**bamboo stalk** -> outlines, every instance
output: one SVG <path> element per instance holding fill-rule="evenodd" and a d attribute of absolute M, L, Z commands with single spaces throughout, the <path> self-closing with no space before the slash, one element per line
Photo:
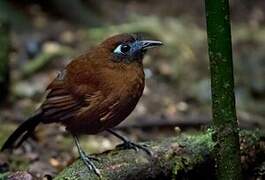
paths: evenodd
<path fill-rule="evenodd" d="M 209 59 L 210 59 L 211 82 L 212 98 L 212 103 L 213 125 L 215 132 L 213 137 L 216 142 L 215 148 L 217 171 L 217 179 L 224 180 L 235 180 L 242 179 L 241 174 L 240 155 L 239 146 L 238 127 L 236 113 L 234 91 L 233 61 L 232 56 L 231 33 L 229 7 L 229 0 L 205 0 L 207 26 Z"/>

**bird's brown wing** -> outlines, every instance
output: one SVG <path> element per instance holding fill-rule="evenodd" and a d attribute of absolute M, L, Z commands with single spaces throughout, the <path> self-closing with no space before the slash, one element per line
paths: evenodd
<path fill-rule="evenodd" d="M 71 88 L 69 86 L 69 82 L 67 83 L 65 76 L 66 72 L 64 72 L 59 74 L 55 80 L 47 87 L 47 94 L 45 99 L 41 106 L 42 115 L 42 119 L 44 123 L 57 122 L 65 122 L 68 120 L 73 120 L 74 117 L 79 116 L 85 116 L 85 112 L 89 111 L 92 107 L 96 107 L 96 104 L 100 102 L 103 98 L 103 96 L 98 89 L 89 84 L 75 84 L 75 88 L 71 92 Z M 81 93 L 82 91 L 89 89 L 85 94 Z"/>
<path fill-rule="evenodd" d="M 61 72 L 57 77 L 47 88 L 47 91 L 45 99 L 41 106 L 42 116 L 42 120 L 44 123 L 57 122 L 61 122 L 69 119 L 73 117 L 81 106 L 82 106 L 82 102 L 81 98 L 78 98 L 73 95 L 66 86 L 65 84 L 64 73 L 66 72 Z"/>

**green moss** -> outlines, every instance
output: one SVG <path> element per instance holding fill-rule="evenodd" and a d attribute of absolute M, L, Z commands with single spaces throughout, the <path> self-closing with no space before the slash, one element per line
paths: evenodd
<path fill-rule="evenodd" d="M 213 147 L 213 143 L 211 140 L 211 133 L 207 132 L 208 133 L 184 134 L 175 138 L 164 139 L 159 142 L 149 142 L 148 146 L 152 147 L 152 151 L 158 152 L 160 157 L 155 160 L 156 167 L 162 168 L 161 169 L 166 172 L 172 170 L 173 177 L 176 177 L 180 172 L 187 171 L 194 168 L 193 167 L 204 160 L 204 154 L 207 154 Z M 127 177 L 128 174 L 136 174 L 136 172 L 141 172 L 143 167 L 150 163 L 148 157 L 144 156 L 139 156 L 132 150 L 126 150 L 126 156 L 119 150 L 114 150 L 107 153 L 103 153 L 100 160 L 102 163 L 95 162 L 95 164 L 102 173 L 102 179 L 110 179 L 110 177 L 122 178 Z M 92 172 L 90 174 L 84 166 L 84 164 L 79 160 L 71 166 L 63 171 L 54 179 L 62 179 L 68 177 L 65 179 L 98 179 Z M 117 171 L 113 169 L 110 171 L 103 170 L 107 168 L 117 168 Z M 183 147 L 185 148 L 185 152 L 176 152 Z M 118 173 L 119 177 L 115 177 Z"/>
<path fill-rule="evenodd" d="M 173 163 L 174 161 L 173 166 L 172 172 L 173 176 L 173 177 L 177 177 L 175 176 L 178 175 L 179 171 L 182 171 L 183 170 L 185 166 L 183 162 L 183 159 L 185 158 L 181 157 L 175 157 Z"/>
<path fill-rule="evenodd" d="M 255 144 L 257 141 L 263 137 L 264 139 L 265 135 L 265 132 L 263 131 L 261 131 L 257 129 L 255 130 L 250 131 L 248 130 L 241 130 L 239 134 L 240 134 L 241 139 L 243 139 L 243 138 L 249 142 L 247 143 Z"/>
<path fill-rule="evenodd" d="M 176 137 L 160 139 L 160 141 L 147 143 L 151 148 L 155 155 L 152 159 L 145 155 L 137 153 L 133 150 L 114 150 L 97 155 L 100 161 L 95 163 L 102 174 L 102 179 L 125 179 L 128 177 L 139 176 L 147 178 L 148 177 L 160 177 L 160 175 L 174 178 L 172 179 L 180 178 L 187 174 L 190 175 L 197 170 L 201 168 L 200 172 L 195 173 L 207 172 L 208 169 L 204 169 L 210 167 L 214 168 L 212 154 L 214 150 L 215 144 L 212 140 L 213 131 L 211 129 L 206 132 L 184 133 Z M 87 168 L 84 165 L 82 161 L 79 160 L 59 174 L 55 179 L 76 179 L 80 180 L 85 179 L 99 179 L 93 172 L 89 172 Z M 247 143 L 253 141 L 253 145 L 250 144 L 251 147 L 259 142 L 265 134 L 259 131 L 242 131 L 241 136 L 247 139 Z M 246 143 L 246 149 L 250 146 Z M 249 136 L 251 137 L 244 137 Z"/>
<path fill-rule="evenodd" d="M 210 130 L 209 129 L 206 133 L 202 133 L 202 132 L 197 133 L 190 135 L 192 134 L 185 134 L 181 135 L 183 136 L 180 141 L 180 144 L 183 146 L 188 147 L 188 148 L 191 152 L 196 154 L 201 153 L 206 150 L 205 149 L 205 147 L 207 147 L 206 149 L 212 151 L 214 147 L 214 143 L 212 140 L 212 136 L 213 132 Z"/>
<path fill-rule="evenodd" d="M 69 180 L 67 179 L 71 180 L 70 179 L 72 180 L 76 180 L 80 179 L 79 172 L 80 174 L 80 170 L 82 166 L 83 165 L 81 161 L 78 161 L 74 163 L 72 167 L 71 165 L 67 170 L 68 171 L 63 171 L 64 176 L 62 177 L 59 176 L 54 179 L 56 179 L 61 180 L 59 179 Z"/>
<path fill-rule="evenodd" d="M 212 130 L 208 130 L 207 132 L 203 133 L 204 132 L 194 133 L 192 134 L 188 133 L 182 134 L 180 138 L 178 138 L 179 144 L 184 147 L 185 147 L 185 152 L 180 156 L 175 156 L 173 162 L 174 162 L 172 170 L 172 178 L 175 179 L 179 173 L 187 172 L 187 171 L 191 170 L 197 165 L 204 161 L 205 155 L 208 155 L 213 150 L 214 146 L 214 144 L 212 140 Z"/>

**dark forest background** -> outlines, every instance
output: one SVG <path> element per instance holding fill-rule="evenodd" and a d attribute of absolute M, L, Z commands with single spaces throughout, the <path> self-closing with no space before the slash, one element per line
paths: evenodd
<path fill-rule="evenodd" d="M 10 87 L 8 97 L 1 102 L 0 117 L 0 146 L 18 124 L 27 118 L 33 112 L 41 101 L 46 87 L 63 67 L 74 57 L 100 42 L 108 36 L 122 32 L 139 32 L 146 38 L 150 37 L 161 40 L 166 45 L 162 48 L 153 51 L 144 60 L 146 79 L 146 86 L 143 97 L 134 111 L 127 120 L 117 128 L 134 140 L 140 141 L 152 139 L 157 139 L 184 131 L 194 131 L 207 129 L 211 119 L 210 88 L 204 7 L 203 1 L 183 0 L 144 0 L 146 1 L 132 0 L 127 1 L 117 0 L 106 1 L 102 0 L 53 0 L 44 1 L 30 0 L 1 0 L 0 5 L 0 17 L 10 25 L 10 52 L 9 57 Z M 248 0 L 232 0 L 231 5 L 232 33 L 233 42 L 235 77 L 235 89 L 238 120 L 241 127 L 252 129 L 257 128 L 265 129 L 265 8 L 265 0 L 246 1 Z M 50 128 L 40 127 L 36 133 L 35 140 L 31 140 L 22 147 L 16 150 L 12 158 L 0 153 L 0 169 L 6 167 L 7 160 L 12 160 L 12 164 L 8 165 L 10 170 L 27 169 L 38 177 L 48 174 L 55 175 L 78 156 L 73 146 L 71 136 L 65 132 L 62 127 L 50 124 Z M 83 136 L 81 142 L 88 152 L 101 152 L 114 147 L 119 142 L 114 138 L 103 133 L 96 136 Z"/>

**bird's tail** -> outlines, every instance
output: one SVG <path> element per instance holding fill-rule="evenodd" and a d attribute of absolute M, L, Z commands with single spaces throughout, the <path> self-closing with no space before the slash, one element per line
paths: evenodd
<path fill-rule="evenodd" d="M 28 119 L 19 126 L 9 137 L 4 144 L 1 149 L 1 151 L 4 151 L 6 149 L 12 149 L 17 147 L 21 145 L 26 139 L 32 135 L 36 127 L 41 121 L 41 113 L 38 113 Z"/>

